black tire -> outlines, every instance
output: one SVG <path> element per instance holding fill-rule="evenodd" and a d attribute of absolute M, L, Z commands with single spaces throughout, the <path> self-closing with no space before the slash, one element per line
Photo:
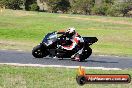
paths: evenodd
<path fill-rule="evenodd" d="M 92 49 L 89 47 L 85 49 L 84 50 L 80 56 L 80 61 L 82 61 L 88 58 L 89 58 L 92 53 Z"/>
<path fill-rule="evenodd" d="M 42 58 L 47 56 L 46 50 L 45 52 L 44 52 L 41 47 L 42 46 L 38 45 L 37 46 L 33 48 L 32 53 L 32 55 L 36 58 Z"/>
<path fill-rule="evenodd" d="M 86 79 L 84 76 L 77 76 L 76 79 L 77 83 L 82 86 L 83 85 L 85 84 L 87 80 Z"/>

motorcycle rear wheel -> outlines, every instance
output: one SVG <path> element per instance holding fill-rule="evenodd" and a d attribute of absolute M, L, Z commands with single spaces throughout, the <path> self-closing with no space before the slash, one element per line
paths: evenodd
<path fill-rule="evenodd" d="M 85 49 L 84 50 L 80 56 L 80 61 L 82 61 L 88 58 L 89 58 L 92 53 L 92 49 L 89 47 Z"/>

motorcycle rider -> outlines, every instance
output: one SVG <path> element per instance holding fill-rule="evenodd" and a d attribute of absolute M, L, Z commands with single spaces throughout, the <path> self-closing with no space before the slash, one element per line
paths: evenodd
<path fill-rule="evenodd" d="M 72 44 L 67 46 L 61 46 L 61 48 L 67 50 L 71 50 L 75 49 L 79 42 L 83 42 L 83 40 L 79 34 L 75 31 L 75 28 L 68 28 L 65 33 L 66 38 L 67 38 L 71 39 L 69 40 L 72 41 Z M 70 57 L 72 58 L 70 59 L 80 61 L 80 54 L 82 54 L 82 51 L 83 49 L 79 50 L 78 51 L 78 52 Z"/>

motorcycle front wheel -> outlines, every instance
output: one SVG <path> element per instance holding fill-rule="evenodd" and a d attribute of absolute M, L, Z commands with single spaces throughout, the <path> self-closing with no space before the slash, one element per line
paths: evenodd
<path fill-rule="evenodd" d="M 45 53 L 39 44 L 38 46 L 37 44 L 37 46 L 33 48 L 32 53 L 32 55 L 36 58 L 42 58 L 47 56 L 46 50 Z"/>

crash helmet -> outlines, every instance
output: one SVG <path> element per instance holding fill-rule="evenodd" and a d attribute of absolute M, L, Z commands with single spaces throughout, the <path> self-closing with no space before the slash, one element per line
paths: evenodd
<path fill-rule="evenodd" d="M 75 32 L 75 28 L 68 28 L 66 31 L 66 36 L 70 38 L 71 37 L 74 35 L 75 35 L 76 31 Z"/>

